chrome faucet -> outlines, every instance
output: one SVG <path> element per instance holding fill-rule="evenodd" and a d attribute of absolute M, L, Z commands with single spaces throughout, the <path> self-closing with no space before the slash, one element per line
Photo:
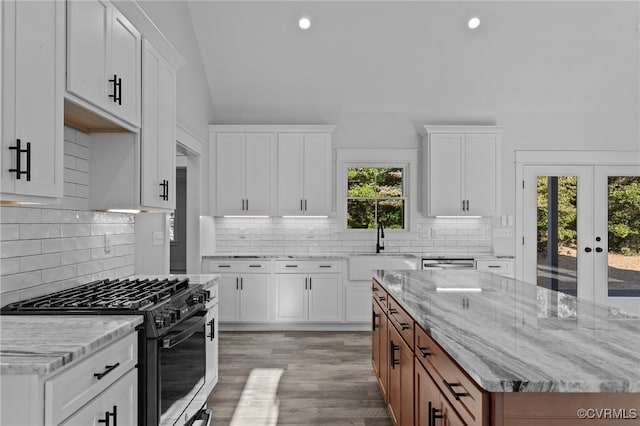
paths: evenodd
<path fill-rule="evenodd" d="M 384 228 L 382 222 L 378 222 L 377 235 L 376 249 L 376 253 L 380 253 L 381 250 L 384 250 L 384 243 L 381 244 L 381 239 L 384 239 Z"/>

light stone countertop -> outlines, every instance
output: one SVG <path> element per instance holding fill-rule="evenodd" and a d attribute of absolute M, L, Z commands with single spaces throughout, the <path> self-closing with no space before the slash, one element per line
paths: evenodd
<path fill-rule="evenodd" d="M 530 284 L 501 276 L 471 270 L 427 271 L 379 271 L 374 276 L 390 294 L 415 320 L 468 374 L 479 386 L 491 392 L 640 392 L 640 315 L 627 313 Z M 438 288 L 456 288 L 457 292 L 438 291 Z"/>
<path fill-rule="evenodd" d="M 0 315 L 0 374 L 29 374 L 46 375 L 72 362 L 90 355 L 106 345 L 134 331 L 136 326 L 143 323 L 143 315 L 83 315 L 79 316 L 63 315 Z"/>

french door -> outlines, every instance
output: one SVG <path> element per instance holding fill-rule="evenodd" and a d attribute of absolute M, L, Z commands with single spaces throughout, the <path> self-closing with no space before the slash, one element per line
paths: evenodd
<path fill-rule="evenodd" d="M 640 312 L 640 166 L 618 165 L 526 165 L 522 167 L 523 186 L 522 191 L 523 220 L 522 235 L 522 279 L 551 289 L 633 312 Z"/>

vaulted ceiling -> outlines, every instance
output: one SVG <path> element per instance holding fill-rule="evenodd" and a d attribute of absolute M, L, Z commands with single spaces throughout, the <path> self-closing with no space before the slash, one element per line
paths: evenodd
<path fill-rule="evenodd" d="M 638 2 L 525 1 L 445 1 L 195 1 L 188 4 L 207 76 L 214 108 L 212 123 L 337 123 L 344 113 L 403 113 L 420 120 L 449 121 L 453 115 L 462 113 L 468 117 L 493 117 L 501 111 L 581 111 L 614 113 L 619 109 L 637 108 L 638 93 L 628 95 L 629 88 L 615 81 L 637 81 L 638 66 L 628 66 L 638 59 Z M 296 25 L 300 16 L 309 16 L 313 25 L 304 32 Z M 482 23 L 476 31 L 467 28 L 467 20 L 477 15 Z"/>

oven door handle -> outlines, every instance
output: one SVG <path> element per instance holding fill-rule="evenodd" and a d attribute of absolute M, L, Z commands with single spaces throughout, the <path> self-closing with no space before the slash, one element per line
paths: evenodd
<path fill-rule="evenodd" d="M 173 335 L 165 336 L 162 340 L 162 348 L 170 349 L 178 345 L 189 338 L 195 333 L 199 331 L 203 330 L 206 320 L 206 316 L 202 316 L 200 320 L 192 326 L 187 329 Z"/>

